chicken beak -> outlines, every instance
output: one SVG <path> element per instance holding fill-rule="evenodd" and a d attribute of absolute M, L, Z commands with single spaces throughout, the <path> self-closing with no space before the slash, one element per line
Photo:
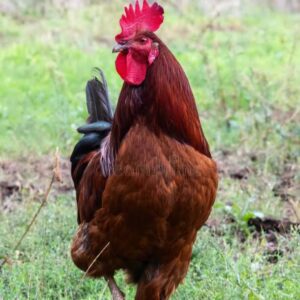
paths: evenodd
<path fill-rule="evenodd" d="M 112 53 L 116 53 L 121 52 L 129 48 L 127 44 L 122 44 L 124 45 L 118 44 L 112 49 Z"/>

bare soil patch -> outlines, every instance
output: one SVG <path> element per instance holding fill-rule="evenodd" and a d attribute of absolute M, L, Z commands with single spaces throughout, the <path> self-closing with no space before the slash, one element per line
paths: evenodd
<path fill-rule="evenodd" d="M 21 203 L 26 199 L 37 201 L 39 201 L 44 194 L 52 175 L 53 165 L 53 158 L 48 156 L 44 156 L 39 158 L 27 158 L 16 160 L 0 160 L 0 210 L 7 212 L 11 212 Z M 73 185 L 70 173 L 70 164 L 67 158 L 61 158 L 61 170 L 63 181 L 61 184 L 55 185 L 53 191 L 54 195 L 72 193 L 73 191 Z"/>

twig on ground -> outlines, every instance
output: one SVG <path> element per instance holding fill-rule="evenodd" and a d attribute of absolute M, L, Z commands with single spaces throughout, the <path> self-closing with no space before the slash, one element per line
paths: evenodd
<path fill-rule="evenodd" d="M 61 172 L 60 165 L 60 160 L 59 153 L 58 149 L 56 149 L 54 165 L 53 173 L 48 187 L 45 193 L 45 194 L 44 198 L 35 214 L 28 225 L 27 226 L 23 234 L 14 247 L 12 251 L 15 252 L 19 247 L 31 228 L 41 211 L 44 206 L 48 200 L 50 192 L 55 181 L 56 182 L 62 182 Z M 1 262 L 0 265 L 0 269 L 9 261 L 9 257 L 5 257 Z"/>
<path fill-rule="evenodd" d="M 104 247 L 95 258 L 89 266 L 86 271 L 81 278 L 79 284 L 79 286 L 82 281 L 87 275 L 92 266 L 94 265 L 97 260 L 108 247 L 110 244 L 110 242 L 108 242 Z"/>
<path fill-rule="evenodd" d="M 91 263 L 85 272 L 80 279 L 80 280 L 75 290 L 74 295 L 76 295 L 83 281 L 87 275 L 92 266 L 94 265 L 97 260 L 103 253 L 108 247 L 110 244 L 110 242 L 108 242 L 95 258 Z M 106 289 L 108 285 L 106 285 L 105 288 Z M 103 292 L 104 294 L 104 291 Z"/>

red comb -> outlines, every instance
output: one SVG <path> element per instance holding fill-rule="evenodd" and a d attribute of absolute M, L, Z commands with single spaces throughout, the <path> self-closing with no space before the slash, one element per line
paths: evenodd
<path fill-rule="evenodd" d="M 120 41 L 124 39 L 128 39 L 132 37 L 139 31 L 145 30 L 146 31 L 154 32 L 159 29 L 160 25 L 163 23 L 164 17 L 164 11 L 162 7 L 155 2 L 151 7 L 146 0 L 144 0 L 142 9 L 140 7 L 139 0 L 136 0 L 135 9 L 131 3 L 129 7 L 125 7 L 125 14 L 123 14 L 120 20 L 120 24 L 122 32 L 115 37 L 116 41 Z"/>

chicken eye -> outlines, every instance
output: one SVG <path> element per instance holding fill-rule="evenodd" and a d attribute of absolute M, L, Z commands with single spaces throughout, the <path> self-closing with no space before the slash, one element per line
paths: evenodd
<path fill-rule="evenodd" d="M 149 38 L 143 37 L 139 39 L 139 41 L 142 45 L 143 44 L 147 43 L 148 39 Z"/>

